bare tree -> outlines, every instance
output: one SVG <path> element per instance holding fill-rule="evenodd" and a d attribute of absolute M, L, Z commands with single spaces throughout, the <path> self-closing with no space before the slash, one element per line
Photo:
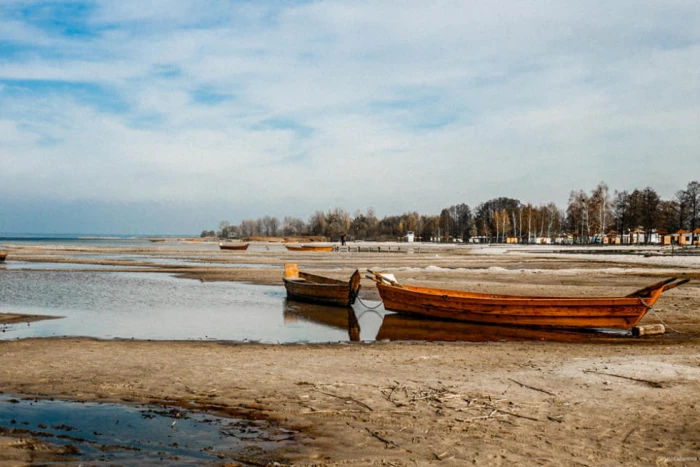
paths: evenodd
<path fill-rule="evenodd" d="M 288 236 L 297 236 L 304 235 L 306 230 L 306 225 L 302 219 L 290 216 L 285 216 L 282 223 L 282 229 L 283 235 Z"/>
<path fill-rule="evenodd" d="M 594 230 L 602 237 L 607 231 L 609 221 L 612 217 L 612 205 L 608 185 L 604 182 L 600 182 L 592 191 L 590 198 L 591 210 L 595 215 Z"/>
<path fill-rule="evenodd" d="M 279 228 L 279 221 L 276 217 L 272 217 L 267 215 L 262 218 L 262 232 L 265 236 L 272 237 L 277 236 Z"/>
<path fill-rule="evenodd" d="M 579 243 L 588 243 L 590 236 L 590 217 L 589 213 L 590 205 L 588 196 L 583 190 L 575 190 L 570 193 L 567 214 L 572 231 L 579 233 Z"/>
<path fill-rule="evenodd" d="M 229 234 L 228 230 L 230 226 L 230 222 L 225 220 L 219 223 L 219 231 L 217 232 L 219 237 L 222 238 L 229 238 Z"/>
<path fill-rule="evenodd" d="M 687 186 L 685 191 L 689 220 L 689 227 L 691 231 L 700 225 L 700 183 L 696 181 L 692 181 Z"/>

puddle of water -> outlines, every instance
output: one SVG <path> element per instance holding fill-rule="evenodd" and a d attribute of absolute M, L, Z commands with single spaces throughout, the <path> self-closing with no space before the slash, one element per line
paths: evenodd
<path fill-rule="evenodd" d="M 15 399 L 8 396 L 0 396 L 0 430 L 27 434 L 44 442 L 62 446 L 73 445 L 65 461 L 128 465 L 145 465 L 157 463 L 199 465 L 237 459 L 240 453 L 246 450 L 262 452 L 293 443 L 294 432 L 269 426 L 264 422 L 259 422 L 227 418 L 165 406 L 129 406 L 117 404 L 87 403 L 60 401 Z"/>

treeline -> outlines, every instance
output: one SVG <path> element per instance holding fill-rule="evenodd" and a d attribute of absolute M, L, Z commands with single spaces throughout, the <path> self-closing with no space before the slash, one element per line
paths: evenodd
<path fill-rule="evenodd" d="M 300 218 L 288 216 L 281 219 L 270 216 L 242 221 L 239 225 L 232 225 L 227 221 L 221 221 L 218 231 L 206 230 L 201 233 L 202 237 L 240 238 L 258 236 L 268 237 L 321 236 L 336 241 L 345 233 L 350 240 L 371 240 L 380 241 L 395 240 L 412 231 L 422 241 L 465 241 L 504 242 L 516 237 L 519 242 L 531 243 L 538 238 L 554 238 L 560 236 L 572 236 L 580 243 L 588 243 L 595 238 L 614 231 L 620 234 L 641 230 L 645 232 L 674 233 L 680 229 L 693 230 L 700 226 L 700 183 L 693 181 L 683 190 L 679 190 L 671 200 L 663 200 L 653 188 L 610 192 L 607 184 L 602 182 L 589 192 L 574 190 L 570 194 L 566 210 L 561 209 L 554 203 L 535 205 L 522 203 L 516 199 L 501 197 L 480 203 L 473 209 L 464 203 L 444 208 L 439 215 L 423 215 L 414 211 L 378 219 L 373 208 L 351 214 L 340 208 L 314 212 L 306 222 Z"/>

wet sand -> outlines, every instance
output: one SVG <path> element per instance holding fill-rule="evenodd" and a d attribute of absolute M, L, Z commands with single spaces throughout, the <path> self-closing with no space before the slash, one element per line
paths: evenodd
<path fill-rule="evenodd" d="M 295 446 L 240 459 L 258 466 L 276 462 L 298 465 L 453 465 L 478 464 L 601 465 L 626 464 L 691 465 L 700 458 L 700 410 L 695 399 L 700 387 L 700 273 L 695 259 L 618 255 L 560 255 L 547 248 L 438 248 L 422 253 L 292 253 L 265 250 L 229 253 L 183 249 L 174 241 L 155 256 L 191 261 L 187 266 L 156 266 L 147 268 L 201 280 L 234 280 L 268 284 L 281 284 L 281 269 L 215 267 L 206 263 L 232 262 L 266 266 L 297 262 L 303 269 L 343 279 L 356 268 L 384 268 L 405 283 L 458 289 L 544 295 L 620 295 L 670 276 L 691 277 L 691 283 L 664 293 L 656 306 L 659 316 L 678 333 L 600 343 L 575 342 L 401 343 L 360 343 L 329 345 L 263 345 L 217 342 L 102 341 L 90 339 L 33 339 L 0 342 L 0 392 L 28 397 L 54 397 L 72 400 L 144 402 L 159 401 L 202 406 L 232 415 L 260 418 L 298 432 Z M 0 463 L 27 460 L 31 440 L 13 441 L 0 437 Z M 47 248 L 28 248 L 12 252 L 8 260 L 66 261 L 66 252 Z M 379 299 L 370 281 L 364 280 L 360 298 Z M 85 257 L 90 262 L 112 267 L 110 261 Z M 119 262 L 119 269 L 146 265 Z M 643 323 L 659 322 L 649 313 Z"/>

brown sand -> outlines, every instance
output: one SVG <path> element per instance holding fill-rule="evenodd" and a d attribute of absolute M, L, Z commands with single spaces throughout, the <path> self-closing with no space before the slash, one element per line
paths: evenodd
<path fill-rule="evenodd" d="M 380 465 L 387 466 L 488 464 L 493 465 L 616 465 L 621 464 L 694 465 L 700 457 L 700 415 L 696 397 L 700 389 L 699 280 L 694 281 L 664 294 L 658 303 L 659 315 L 680 334 L 621 340 L 611 343 L 503 342 L 482 343 L 361 343 L 330 345 L 261 345 L 201 342 L 102 341 L 89 339 L 33 339 L 0 342 L 0 392 L 22 396 L 54 397 L 76 400 L 193 403 L 225 413 L 260 418 L 299 432 L 294 446 L 244 459 L 261 466 L 274 461 L 299 465 Z M 685 265 L 633 264 L 608 258 L 526 253 L 487 255 L 461 250 L 414 254 L 291 254 L 267 251 L 228 255 L 217 252 L 191 252 L 174 246 L 157 253 L 197 261 L 279 264 L 294 261 L 330 276 L 344 277 L 356 267 L 393 267 L 402 282 L 456 288 L 560 295 L 613 294 L 632 290 L 670 275 L 697 279 L 697 269 Z M 217 268 L 203 265 L 189 268 L 155 268 L 203 280 L 240 280 L 261 283 L 280 283 L 281 270 Z M 0 439 L 0 462 L 27 462 L 30 440 Z M 61 251 L 19 251 L 13 257 L 65 260 Z M 486 268 L 467 272 L 432 268 L 420 269 L 428 266 Z M 363 298 L 377 298 L 370 282 L 363 283 Z M 645 323 L 658 322 L 648 314 Z"/>

